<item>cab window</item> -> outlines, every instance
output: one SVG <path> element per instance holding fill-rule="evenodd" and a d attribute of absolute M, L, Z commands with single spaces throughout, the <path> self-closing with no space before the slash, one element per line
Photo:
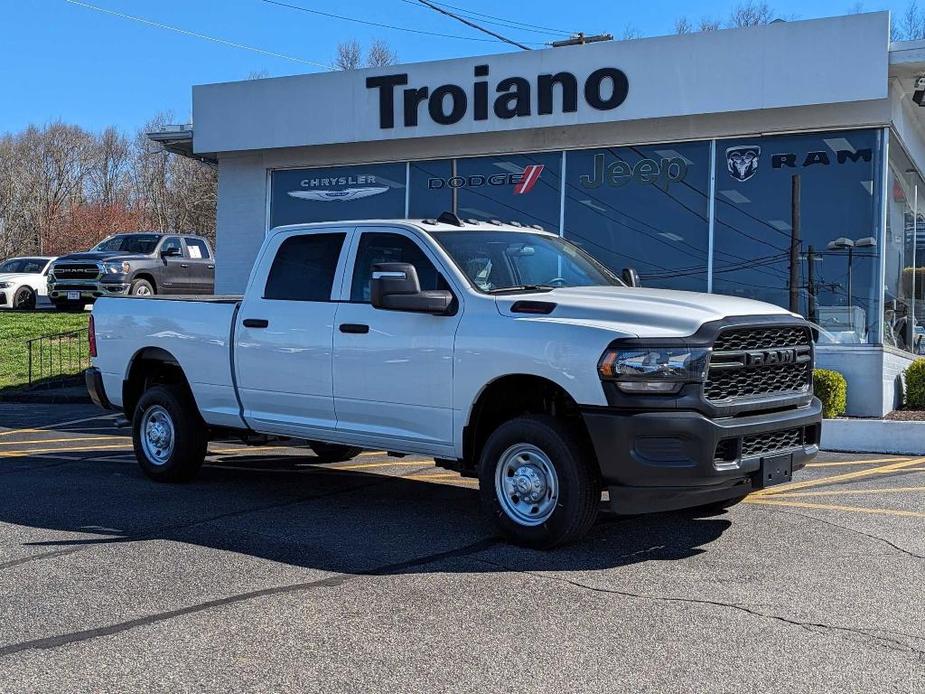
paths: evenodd
<path fill-rule="evenodd" d="M 167 237 L 163 242 L 161 246 L 161 252 L 162 254 L 166 252 L 170 249 L 175 248 L 179 251 L 179 255 L 183 255 L 182 243 L 179 237 Z"/>
<path fill-rule="evenodd" d="M 308 301 L 330 301 L 333 283 L 341 250 L 346 237 L 346 233 L 316 233 L 289 237 L 281 244 L 276 254 L 268 276 L 264 294 L 264 299 L 275 300 Z"/>
<path fill-rule="evenodd" d="M 210 257 L 208 246 L 203 239 L 193 238 L 185 238 L 188 254 L 191 259 L 209 259 Z"/>
<path fill-rule="evenodd" d="M 370 282 L 373 264 L 393 262 L 409 263 L 415 267 L 422 290 L 449 289 L 446 281 L 416 243 L 408 237 L 399 234 L 376 232 L 362 233 L 357 252 L 351 288 L 351 302 L 370 303 Z"/>

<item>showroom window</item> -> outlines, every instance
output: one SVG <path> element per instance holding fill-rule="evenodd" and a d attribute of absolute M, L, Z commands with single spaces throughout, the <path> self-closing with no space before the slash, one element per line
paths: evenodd
<path fill-rule="evenodd" d="M 352 166 L 272 171 L 271 177 L 270 228 L 288 224 L 359 219 L 392 219 L 405 217 L 405 193 L 406 165 L 401 163 L 361 166 Z"/>
<path fill-rule="evenodd" d="M 862 130 L 717 141 L 713 286 L 714 292 L 762 300 L 792 309 L 822 326 L 822 342 L 863 343 L 877 341 L 880 315 L 877 279 L 879 266 L 880 190 L 881 130 Z M 792 269 L 796 280 L 796 292 L 791 298 L 790 281 Z M 796 244 L 795 265 L 792 261 L 791 244 Z"/>
<path fill-rule="evenodd" d="M 883 344 L 919 354 L 925 354 L 925 330 L 922 326 L 925 315 L 925 256 L 919 240 L 920 232 L 925 232 L 922 197 L 925 193 L 925 186 L 896 138 L 891 136 L 888 167 L 886 231 L 883 244 L 884 275 Z"/>
<path fill-rule="evenodd" d="M 707 289 L 710 145 L 708 141 L 656 146 L 618 147 L 567 152 L 564 235 L 618 274 L 624 267 L 636 267 L 645 286 L 702 291 Z"/>

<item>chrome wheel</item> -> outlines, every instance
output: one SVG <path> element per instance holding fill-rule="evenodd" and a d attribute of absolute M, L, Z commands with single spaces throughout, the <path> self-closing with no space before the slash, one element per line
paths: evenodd
<path fill-rule="evenodd" d="M 148 296 L 152 295 L 152 290 L 146 285 L 142 284 L 135 288 L 134 293 L 135 296 Z"/>
<path fill-rule="evenodd" d="M 142 447 L 147 458 L 153 465 L 160 466 L 168 462 L 174 449 L 175 437 L 175 431 L 171 416 L 166 409 L 159 405 L 154 405 L 145 411 L 141 423 L 140 429 Z"/>
<path fill-rule="evenodd" d="M 555 511 L 558 502 L 559 486 L 557 473 L 549 457 L 541 450 L 532 444 L 520 443 L 510 447 L 502 454 L 495 473 L 495 487 L 497 498 L 506 515 L 518 524 L 525 526 L 537 526 L 547 521 Z"/>

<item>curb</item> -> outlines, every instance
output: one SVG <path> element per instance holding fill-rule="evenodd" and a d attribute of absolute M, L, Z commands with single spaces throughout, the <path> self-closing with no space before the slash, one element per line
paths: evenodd
<path fill-rule="evenodd" d="M 925 421 L 898 421 L 871 419 L 824 419 L 822 427 L 821 449 L 831 451 L 858 453 L 879 453 L 913 455 L 925 455 Z"/>

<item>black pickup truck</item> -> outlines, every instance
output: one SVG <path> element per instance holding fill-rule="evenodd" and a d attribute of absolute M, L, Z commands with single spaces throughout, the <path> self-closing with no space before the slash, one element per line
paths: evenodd
<path fill-rule="evenodd" d="M 48 297 L 59 310 L 82 308 L 102 296 L 123 295 L 147 296 L 158 294 L 174 294 L 195 295 L 212 294 L 214 290 L 214 255 L 206 239 L 195 235 L 148 232 L 118 233 L 105 239 L 88 252 L 76 253 L 60 257 L 51 265 L 48 278 Z"/>

